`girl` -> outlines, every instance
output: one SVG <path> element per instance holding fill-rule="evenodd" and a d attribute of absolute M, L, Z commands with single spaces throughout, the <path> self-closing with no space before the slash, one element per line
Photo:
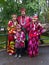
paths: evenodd
<path fill-rule="evenodd" d="M 16 28 L 16 32 L 14 36 L 15 42 L 16 53 L 15 57 L 19 57 L 20 58 L 21 57 L 23 52 L 22 51 L 22 50 L 25 46 L 25 41 L 24 43 L 25 39 L 25 35 L 23 31 L 21 30 L 21 26 L 18 24 Z"/>
<path fill-rule="evenodd" d="M 8 23 L 8 29 L 7 27 L 8 31 L 8 38 L 7 51 L 10 56 L 11 55 L 15 53 L 14 48 L 14 38 L 13 33 L 14 35 L 15 28 L 17 24 L 17 15 L 15 14 L 12 15 L 12 21 L 11 19 Z"/>

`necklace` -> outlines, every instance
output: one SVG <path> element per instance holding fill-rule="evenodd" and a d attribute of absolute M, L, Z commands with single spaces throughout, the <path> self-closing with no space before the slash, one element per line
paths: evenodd
<path fill-rule="evenodd" d="M 22 20 L 22 15 L 20 21 L 20 22 L 23 27 L 26 23 L 26 17 L 25 17 L 23 22 Z"/>

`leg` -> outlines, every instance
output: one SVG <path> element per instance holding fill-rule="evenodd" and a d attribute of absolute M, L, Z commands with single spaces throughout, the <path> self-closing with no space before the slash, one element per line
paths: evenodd
<path fill-rule="evenodd" d="M 20 48 L 16 48 L 16 53 L 15 57 L 19 57 L 20 58 L 22 53 L 22 49 Z"/>
<path fill-rule="evenodd" d="M 19 55 L 18 53 L 19 56 L 17 57 L 21 58 L 22 54 L 22 48 L 19 48 Z"/>

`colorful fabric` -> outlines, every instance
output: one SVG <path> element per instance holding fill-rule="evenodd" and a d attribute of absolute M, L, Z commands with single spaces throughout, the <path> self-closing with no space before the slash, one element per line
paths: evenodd
<path fill-rule="evenodd" d="M 20 25 L 24 28 L 26 28 L 28 23 L 30 22 L 30 18 L 27 16 L 20 16 L 17 18 Z"/>
<path fill-rule="evenodd" d="M 39 23 L 34 23 L 30 24 L 29 28 L 30 26 L 29 30 L 30 28 L 29 32 L 29 36 L 27 37 L 29 37 L 28 42 L 29 40 L 28 45 L 28 54 L 30 57 L 38 55 L 39 47 L 38 48 L 39 42 L 39 36 L 42 32 L 43 30 L 42 26 L 39 25 Z"/>
<path fill-rule="evenodd" d="M 29 25 L 31 21 L 30 17 L 28 16 L 18 16 L 17 20 L 18 18 L 18 22 L 22 27 L 23 32 L 24 30 L 25 36 L 25 47 L 27 51 L 28 42 L 27 44 L 26 41 L 28 41 L 28 30 L 27 30 Z"/>
<path fill-rule="evenodd" d="M 12 32 L 16 30 L 15 29 L 16 26 L 13 21 L 9 21 L 8 24 L 8 41 L 7 48 L 7 52 L 12 54 L 15 53 L 14 46 L 14 35 L 13 37 L 14 32 Z M 17 25 L 17 20 L 16 23 Z M 11 43 L 12 43 L 12 44 L 11 45 Z"/>
<path fill-rule="evenodd" d="M 7 52 L 12 54 L 16 53 L 13 51 L 15 51 L 14 46 L 14 41 L 10 41 L 10 43 L 8 40 L 7 48 Z"/>
<path fill-rule="evenodd" d="M 23 31 L 19 32 L 16 32 L 15 36 L 14 34 L 15 44 L 15 48 L 21 48 L 25 47 L 25 41 L 24 43 L 25 39 L 25 35 Z"/>
<path fill-rule="evenodd" d="M 39 42 L 38 41 L 38 36 L 34 37 L 33 38 L 29 40 L 28 47 L 28 54 L 30 57 L 38 55 L 39 48 L 38 47 Z"/>

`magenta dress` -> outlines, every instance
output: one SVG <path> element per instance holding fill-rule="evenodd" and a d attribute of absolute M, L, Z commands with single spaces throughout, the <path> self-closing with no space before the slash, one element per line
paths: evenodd
<path fill-rule="evenodd" d="M 38 23 L 34 23 L 36 24 L 32 23 L 32 24 L 30 24 L 29 28 L 30 26 L 29 30 L 30 28 L 28 36 L 29 37 L 28 42 L 28 54 L 30 57 L 38 55 L 39 51 L 39 46 L 38 48 L 39 44 L 39 36 L 42 32 L 43 34 L 43 29 L 41 25 Z"/>
<path fill-rule="evenodd" d="M 17 32 L 17 30 L 15 36 L 14 34 L 15 44 L 15 48 L 24 48 L 25 46 L 25 41 L 24 43 L 25 39 L 25 35 L 23 31 Z"/>

